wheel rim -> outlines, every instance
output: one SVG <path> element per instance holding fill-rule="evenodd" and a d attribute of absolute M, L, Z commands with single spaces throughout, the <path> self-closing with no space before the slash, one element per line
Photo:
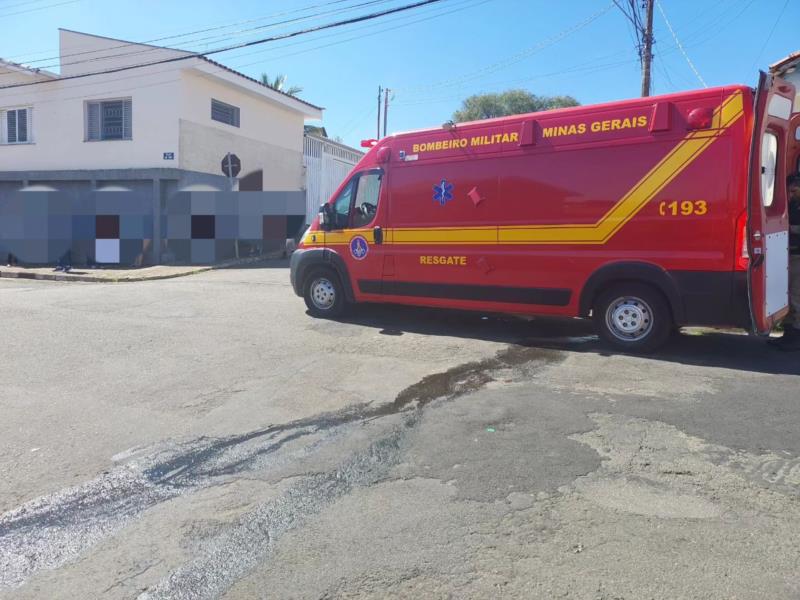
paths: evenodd
<path fill-rule="evenodd" d="M 608 305 L 605 318 L 608 330 L 619 340 L 630 342 L 640 341 L 649 335 L 653 327 L 653 315 L 651 307 L 641 298 L 627 296 L 618 298 Z"/>
<path fill-rule="evenodd" d="M 310 288 L 310 294 L 311 300 L 315 307 L 321 310 L 329 310 L 334 304 L 336 300 L 336 291 L 332 282 L 328 278 L 321 277 L 313 281 Z"/>

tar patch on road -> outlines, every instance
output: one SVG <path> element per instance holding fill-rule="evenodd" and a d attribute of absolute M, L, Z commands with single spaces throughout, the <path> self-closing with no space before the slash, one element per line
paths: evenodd
<path fill-rule="evenodd" d="M 308 454 L 348 436 L 349 427 L 366 424 L 374 429 L 372 444 L 347 456 L 330 472 L 300 478 L 283 496 L 244 516 L 239 525 L 221 537 L 198 562 L 180 569 L 154 589 L 148 597 L 211 597 L 227 588 L 269 550 L 277 537 L 355 487 L 369 485 L 381 479 L 404 451 L 406 434 L 417 424 L 425 406 L 436 400 L 452 401 L 477 390 L 494 380 L 496 373 L 517 368 L 528 374 L 564 359 L 561 351 L 513 346 L 484 361 L 472 362 L 429 376 L 400 392 L 392 403 L 375 406 L 365 404 L 265 428 L 241 435 L 215 439 L 203 438 L 178 444 L 170 443 L 134 454 L 126 463 L 87 483 L 27 503 L 0 516 L 0 589 L 20 586 L 39 569 L 55 569 L 73 560 L 96 543 L 116 533 L 148 509 L 173 498 L 236 478 L 246 472 L 264 473 L 282 462 L 292 461 L 294 451 Z"/>
<path fill-rule="evenodd" d="M 430 375 L 400 392 L 393 403 L 377 410 L 377 416 L 399 411 L 410 405 L 422 407 L 435 400 L 444 399 L 451 400 L 477 390 L 494 380 L 492 373 L 502 369 L 512 368 L 528 364 L 543 365 L 563 360 L 563 354 L 558 351 L 520 346 L 513 346 L 494 357 L 482 361 L 468 363 L 454 367 L 444 372 Z"/>

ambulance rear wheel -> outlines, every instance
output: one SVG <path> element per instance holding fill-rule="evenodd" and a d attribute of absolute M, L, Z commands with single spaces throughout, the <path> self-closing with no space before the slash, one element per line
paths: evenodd
<path fill-rule="evenodd" d="M 646 285 L 632 283 L 614 286 L 600 294 L 593 308 L 593 320 L 599 335 L 607 343 L 617 349 L 630 352 L 649 352 L 655 350 L 667 341 L 673 329 L 673 321 L 670 309 L 666 300 L 660 292 Z"/>
<path fill-rule="evenodd" d="M 343 314 L 346 306 L 343 287 L 339 278 L 335 272 L 326 268 L 319 268 L 310 273 L 305 282 L 304 289 L 304 299 L 309 312 L 313 316 L 323 318 L 337 318 Z"/>

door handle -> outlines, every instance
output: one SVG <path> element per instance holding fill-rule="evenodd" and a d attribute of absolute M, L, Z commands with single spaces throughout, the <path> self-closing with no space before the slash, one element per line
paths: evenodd
<path fill-rule="evenodd" d="M 381 227 L 376 225 L 373 229 L 373 233 L 374 243 L 377 244 L 382 244 L 383 242 L 383 232 Z"/>

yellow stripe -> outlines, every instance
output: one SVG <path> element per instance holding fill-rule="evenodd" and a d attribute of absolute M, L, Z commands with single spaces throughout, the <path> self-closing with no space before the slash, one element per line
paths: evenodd
<path fill-rule="evenodd" d="M 604 244 L 622 227 L 635 216 L 667 185 L 689 166 L 729 127 L 744 114 L 742 91 L 735 91 L 714 112 L 712 118 L 712 129 L 691 132 L 680 142 L 604 215 L 595 224 L 572 224 L 552 225 L 419 228 L 385 229 L 385 244 L 461 245 L 532 244 Z M 330 245 L 347 244 L 354 235 L 363 235 L 369 242 L 373 242 L 372 229 L 366 230 L 345 230 L 338 232 L 315 232 L 318 242 L 305 245 Z"/>

